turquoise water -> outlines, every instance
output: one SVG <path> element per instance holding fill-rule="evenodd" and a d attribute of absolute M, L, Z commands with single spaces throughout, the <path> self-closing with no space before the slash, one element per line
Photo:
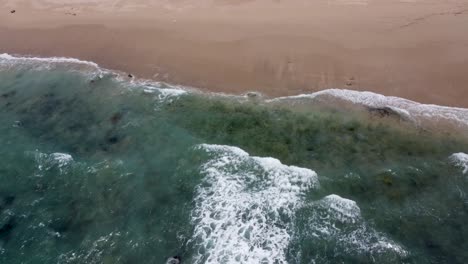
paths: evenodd
<path fill-rule="evenodd" d="M 452 153 L 468 152 L 468 144 L 463 138 L 427 131 L 383 109 L 349 111 L 339 105 L 308 103 L 306 99 L 294 99 L 295 103 L 268 102 L 260 98 L 231 97 L 176 90 L 167 85 L 138 83 L 89 66 L 32 61 L 0 61 L 0 246 L 0 263 L 164 263 L 168 257 L 178 255 L 186 263 L 468 263 L 468 175 L 464 174 L 463 161 L 453 159 Z"/>

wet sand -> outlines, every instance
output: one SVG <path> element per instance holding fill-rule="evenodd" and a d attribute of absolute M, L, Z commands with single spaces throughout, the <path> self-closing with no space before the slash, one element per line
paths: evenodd
<path fill-rule="evenodd" d="M 468 2 L 459 0 L 447 1 L 348 0 L 286 1 L 247 0 L 199 1 L 179 0 L 175 1 L 145 0 L 118 1 L 114 0 L 70 0 L 66 1 L 50 0 L 25 1 L 17 0 L 0 0 L 0 53 L 26 54 L 36 56 L 64 56 L 94 61 L 106 68 L 128 72 L 136 76 L 196 87 L 205 90 L 238 94 L 248 91 L 259 91 L 269 96 L 295 95 L 331 88 L 366 90 L 388 95 L 398 96 L 425 103 L 454 106 L 468 107 Z"/>

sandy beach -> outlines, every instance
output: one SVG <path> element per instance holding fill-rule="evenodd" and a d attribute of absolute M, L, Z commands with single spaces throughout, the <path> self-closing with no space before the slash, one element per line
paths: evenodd
<path fill-rule="evenodd" d="M 0 0 L 0 53 L 6 53 L 39 56 L 64 56 L 93 61 L 106 68 L 127 72 L 139 77 L 196 87 L 204 90 L 237 94 L 249 91 L 259 91 L 269 96 L 295 95 L 331 88 L 340 88 L 371 91 L 387 95 L 398 96 L 425 103 L 464 107 L 468 107 L 468 0 L 318 0 L 314 1 L 296 0 L 283 1 L 279 0 L 176 0 L 132 0 L 128 1 L 110 0 Z"/>

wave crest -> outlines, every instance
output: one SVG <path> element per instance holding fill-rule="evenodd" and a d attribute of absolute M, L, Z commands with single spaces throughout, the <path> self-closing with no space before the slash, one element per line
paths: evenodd
<path fill-rule="evenodd" d="M 290 241 L 290 231 L 294 221 L 295 210 L 302 204 L 304 192 L 311 188 L 319 186 L 316 173 L 311 170 L 298 167 L 283 165 L 278 159 L 255 157 L 236 147 L 203 144 L 196 147 L 205 151 L 213 157 L 202 166 L 201 170 L 205 177 L 202 183 L 197 190 L 196 205 L 192 213 L 192 221 L 195 226 L 193 241 L 197 252 L 194 257 L 194 263 L 286 263 L 285 251 Z"/>

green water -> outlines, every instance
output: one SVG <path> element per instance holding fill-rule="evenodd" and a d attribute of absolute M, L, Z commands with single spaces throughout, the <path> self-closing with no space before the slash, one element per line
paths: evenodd
<path fill-rule="evenodd" d="M 169 90 L 154 89 L 116 79 L 109 74 L 99 78 L 91 73 L 72 70 L 66 65 L 41 70 L 38 66 L 15 66 L 0 68 L 0 263 L 164 263 L 169 256 L 180 255 L 184 263 L 468 263 L 468 197 L 468 176 L 448 158 L 455 152 L 468 152 L 468 144 L 460 139 L 435 134 L 397 122 L 390 117 L 368 118 L 372 115 L 314 106 L 298 111 L 293 105 L 268 103 L 260 99 L 253 100 L 193 93 L 170 95 Z"/>

